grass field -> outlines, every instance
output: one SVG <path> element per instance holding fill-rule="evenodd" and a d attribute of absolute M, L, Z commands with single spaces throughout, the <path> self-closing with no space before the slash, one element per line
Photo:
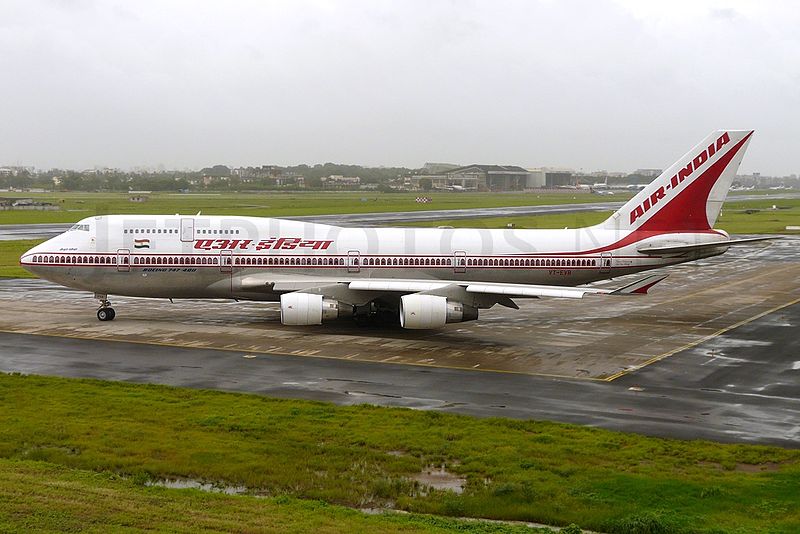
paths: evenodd
<path fill-rule="evenodd" d="M 788 225 L 800 225 L 800 199 L 781 200 L 732 201 L 726 203 L 715 227 L 733 234 L 789 234 L 794 233 L 785 229 Z M 576 228 L 597 224 L 608 218 L 613 212 L 602 212 L 561 213 L 557 214 L 511 217 L 495 217 L 475 219 L 460 219 L 408 224 L 411 226 L 436 226 L 443 225 L 457 227 L 496 228 L 505 228 L 510 224 L 514 224 L 516 228 Z M 773 205 L 780 209 L 772 209 Z"/>
<path fill-rule="evenodd" d="M 251 492 L 272 497 L 286 496 L 356 507 L 393 507 L 418 513 L 537 521 L 548 524 L 569 524 L 610 532 L 798 532 L 800 525 L 800 452 L 766 447 L 666 440 L 557 423 L 475 418 L 442 413 L 368 406 L 338 407 L 324 403 L 146 385 L 0 374 L 0 459 L 0 520 L 19 525 L 38 505 L 42 521 L 72 521 L 82 517 L 101 517 L 116 494 L 123 515 L 150 501 L 147 513 L 171 515 L 169 505 L 160 512 L 156 503 L 173 495 L 174 507 L 193 506 L 205 517 L 226 520 L 224 511 L 247 518 L 256 502 L 241 498 L 205 497 L 192 493 L 176 496 L 163 490 L 136 488 L 151 479 L 186 478 L 247 487 Z M 464 494 L 425 488 L 411 478 L 428 465 L 443 466 L 467 480 Z M 42 471 L 50 485 L 41 491 L 60 492 L 63 509 L 42 510 L 51 501 L 15 487 L 42 484 Z M 87 487 L 66 504 L 69 484 Z M 328 519 L 315 513 L 302 520 L 323 522 Z M 128 476 L 131 482 L 119 483 L 109 474 Z M 636 524 L 649 524 L 652 530 L 634 530 Z M 96 478 L 84 471 L 107 473 Z"/>
<path fill-rule="evenodd" d="M 200 211 L 209 215 L 231 215 L 275 217 L 311 215 L 452 209 L 596 202 L 606 198 L 581 192 L 571 193 L 534 193 L 498 194 L 476 193 L 382 193 L 370 192 L 288 193 L 265 192 L 248 194 L 150 194 L 147 201 L 142 203 L 131 202 L 128 194 L 92 193 L 25 194 L 19 193 L 0 193 L 0 197 L 24 197 L 54 203 L 62 208 L 56 211 L 0 211 L 0 224 L 67 223 L 96 215 L 142 213 L 155 214 L 194 214 Z M 416 203 L 416 196 L 428 196 L 433 199 L 431 203 Z"/>
<path fill-rule="evenodd" d="M 0 277 L 21 278 L 33 278 L 34 276 L 19 265 L 20 256 L 29 249 L 42 242 L 44 240 L 12 240 L 10 241 L 0 241 Z"/>
<path fill-rule="evenodd" d="M 56 531 L 61 532 L 104 532 L 126 530 L 185 532 L 314 532 L 319 534 L 334 533 L 436 533 L 459 532 L 470 534 L 521 534 L 552 533 L 552 529 L 532 529 L 521 526 L 504 525 L 414 514 L 390 514 L 368 515 L 342 506 L 330 505 L 322 501 L 301 500 L 285 496 L 275 497 L 233 496 L 207 493 L 196 490 L 177 490 L 146 486 L 110 473 L 97 473 L 44 462 L 0 460 L 0 532 Z"/>

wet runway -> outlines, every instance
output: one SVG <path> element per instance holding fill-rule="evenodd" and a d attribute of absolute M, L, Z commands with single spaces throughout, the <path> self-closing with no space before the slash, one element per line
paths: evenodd
<path fill-rule="evenodd" d="M 520 300 L 521 310 L 491 309 L 476 322 L 449 325 L 439 332 L 406 331 L 398 328 L 362 328 L 345 321 L 316 327 L 282 327 L 275 304 L 221 301 L 169 301 L 112 297 L 118 316 L 113 323 L 99 323 L 94 316 L 95 303 L 89 294 L 61 288 L 40 280 L 3 280 L 0 285 L 0 370 L 169 384 L 335 401 L 344 404 L 363 402 L 474 414 L 559 420 L 666 436 L 795 445 L 800 437 L 800 352 L 796 333 L 800 318 L 800 239 L 790 238 L 753 247 L 735 248 L 723 256 L 667 269 L 672 275 L 645 297 L 588 297 L 581 301 L 552 299 Z M 624 277 L 605 284 L 624 286 Z"/>
<path fill-rule="evenodd" d="M 624 201 L 597 201 L 599 202 L 550 205 L 442 210 L 430 210 L 410 212 L 365 213 L 285 217 L 289 219 L 341 226 L 388 226 L 413 222 L 421 222 L 441 220 L 470 219 L 493 217 L 509 217 L 530 215 L 615 210 L 623 205 Z M 67 230 L 73 223 L 55 224 L 0 225 L 0 240 L 39 239 L 51 238 Z M 764 195 L 743 195 L 730 197 L 730 201 L 760 200 L 794 198 L 799 195 L 792 193 Z"/>
<path fill-rule="evenodd" d="M 623 202 L 608 202 L 606 203 L 583 203 L 554 205 L 444 210 L 431 210 L 412 212 L 367 213 L 284 217 L 288 219 L 341 226 L 382 226 L 449 219 L 471 219 L 475 218 L 532 215 L 550 213 L 569 213 L 591 211 L 615 210 L 621 206 Z M 67 230 L 73 223 L 57 224 L 0 225 L 0 240 L 35 239 L 43 239 L 53 237 Z"/>

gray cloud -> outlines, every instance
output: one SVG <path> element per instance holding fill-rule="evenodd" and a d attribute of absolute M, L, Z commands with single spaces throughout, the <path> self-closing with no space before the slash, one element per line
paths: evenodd
<path fill-rule="evenodd" d="M 792 3 L 744 3 L 733 7 L 710 1 L 670 3 L 662 7 L 634 1 L 517 2 L 377 1 L 127 2 L 76 2 L 24 1 L 0 3 L 0 118 L 0 163 L 74 167 L 155 165 L 197 167 L 215 163 L 241 164 L 327 162 L 420 166 L 424 161 L 487 162 L 615 170 L 665 166 L 714 128 L 754 128 L 758 131 L 742 169 L 771 174 L 800 173 L 799 136 L 800 39 L 796 30 L 800 16 Z"/>

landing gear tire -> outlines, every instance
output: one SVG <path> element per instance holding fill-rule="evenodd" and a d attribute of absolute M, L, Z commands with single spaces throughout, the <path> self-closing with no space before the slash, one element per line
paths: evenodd
<path fill-rule="evenodd" d="M 115 317 L 115 312 L 113 308 L 108 307 L 104 307 L 97 310 L 97 318 L 101 321 L 112 321 Z"/>

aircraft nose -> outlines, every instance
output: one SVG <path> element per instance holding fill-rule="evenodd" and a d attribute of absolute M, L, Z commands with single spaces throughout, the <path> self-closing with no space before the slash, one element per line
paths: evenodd
<path fill-rule="evenodd" d="M 41 260 L 37 261 L 42 252 L 46 251 L 48 244 L 51 240 L 48 240 L 30 249 L 21 255 L 19 262 L 21 267 L 34 274 L 37 274 L 38 269 L 37 268 L 42 262 Z"/>

